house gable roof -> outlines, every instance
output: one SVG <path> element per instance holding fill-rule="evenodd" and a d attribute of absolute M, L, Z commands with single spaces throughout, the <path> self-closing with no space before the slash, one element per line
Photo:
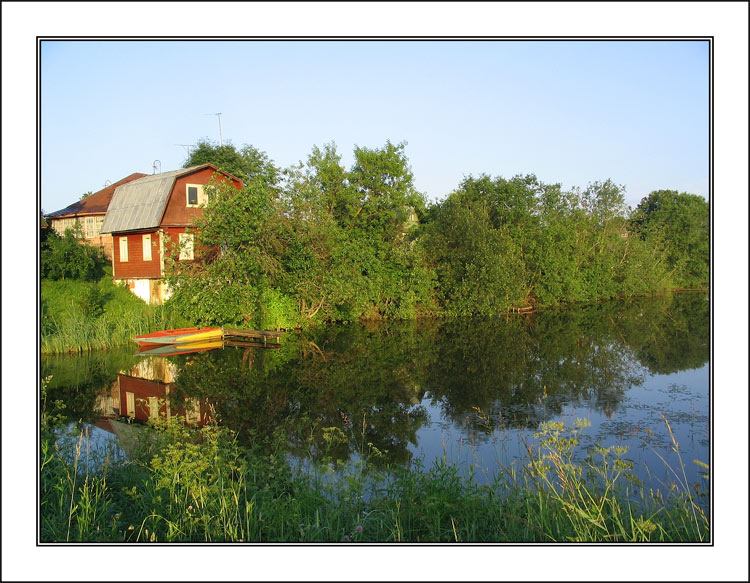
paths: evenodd
<path fill-rule="evenodd" d="M 101 233 L 109 233 L 154 228 L 158 227 L 177 178 L 207 168 L 212 168 L 216 171 L 234 178 L 230 175 L 220 170 L 212 164 L 203 164 L 173 171 L 148 176 L 118 187 L 114 194 L 101 229 Z"/>
<path fill-rule="evenodd" d="M 147 174 L 136 172 L 72 204 L 65 208 L 46 215 L 47 218 L 56 218 L 71 217 L 90 214 L 105 214 L 116 189 L 120 186 L 142 178 L 148 176 Z"/>

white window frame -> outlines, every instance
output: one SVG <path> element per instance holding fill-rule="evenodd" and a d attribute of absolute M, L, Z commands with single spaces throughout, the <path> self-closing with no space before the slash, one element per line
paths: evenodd
<path fill-rule="evenodd" d="M 179 260 L 194 260 L 194 235 L 191 233 L 179 233 L 179 245 L 180 249 Z"/>
<path fill-rule="evenodd" d="M 151 234 L 142 234 L 143 261 L 152 261 L 152 251 Z"/>
<path fill-rule="evenodd" d="M 204 185 L 200 184 L 186 184 L 185 188 L 186 190 L 186 206 L 190 208 L 198 208 L 205 205 L 207 201 L 207 198 Z M 189 190 L 192 186 L 197 189 L 196 204 L 191 204 L 189 197 Z"/>
<path fill-rule="evenodd" d="M 121 236 L 119 239 L 119 244 L 120 256 L 119 258 L 120 262 L 128 262 L 128 236 Z"/>
<path fill-rule="evenodd" d="M 84 220 L 85 230 L 85 237 L 88 239 L 94 238 L 96 235 L 96 231 L 95 233 L 96 228 L 95 217 L 91 216 L 87 216 Z"/>

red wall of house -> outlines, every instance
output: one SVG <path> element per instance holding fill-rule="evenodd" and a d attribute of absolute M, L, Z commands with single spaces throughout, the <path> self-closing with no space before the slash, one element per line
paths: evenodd
<path fill-rule="evenodd" d="M 204 185 L 209 183 L 216 171 L 211 168 L 207 168 L 182 177 L 176 180 L 174 187 L 167 203 L 161 224 L 163 226 L 182 226 L 191 224 L 195 219 L 203 214 L 203 209 L 191 207 L 187 207 L 187 201 L 186 184 L 199 184 Z M 241 184 L 239 180 L 233 180 L 232 183 L 236 188 L 241 188 Z M 219 174 L 225 180 L 230 180 Z"/>
<path fill-rule="evenodd" d="M 171 257 L 174 261 L 179 261 L 179 253 L 177 250 L 179 243 L 179 234 L 187 232 L 187 227 L 166 227 L 162 229 L 164 233 L 165 257 Z M 195 246 L 194 248 L 194 256 L 197 256 L 197 252 L 195 252 Z"/>
<path fill-rule="evenodd" d="M 117 235 L 113 236 L 113 253 L 114 279 L 161 278 L 159 233 L 155 231 L 142 231 L 140 232 Z M 152 259 L 148 261 L 143 261 L 143 234 L 151 234 Z M 120 258 L 120 238 L 128 238 L 128 262 L 122 262 Z"/>

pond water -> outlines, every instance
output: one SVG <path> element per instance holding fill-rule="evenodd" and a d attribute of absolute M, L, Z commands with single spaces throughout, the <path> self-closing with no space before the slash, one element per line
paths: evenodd
<path fill-rule="evenodd" d="M 582 432 L 581 455 L 593 444 L 628 446 L 626 457 L 634 462 L 634 472 L 648 485 L 655 486 L 684 478 L 671 436 L 678 444 L 688 483 L 699 482 L 704 471 L 694 460 L 709 464 L 709 302 L 705 293 L 683 293 L 633 301 L 551 309 L 528 315 L 511 315 L 483 321 L 452 320 L 340 325 L 284 335 L 279 349 L 229 347 L 177 355 L 137 356 L 135 346 L 77 356 L 46 356 L 41 359 L 42 377 L 50 377 L 47 400 L 64 403 L 62 423 L 81 422 L 90 425 L 95 442 L 117 441 L 127 456 L 127 434 L 151 417 L 178 416 L 197 426 L 213 421 L 232 428 L 244 442 L 282 436 L 291 457 L 303 464 L 312 459 L 351 464 L 367 454 L 370 462 L 382 467 L 419 462 L 427 469 L 438 459 L 456 463 L 462 473 L 472 472 L 478 481 L 490 480 L 500 468 L 515 466 L 543 422 L 585 419 L 591 424 Z"/>

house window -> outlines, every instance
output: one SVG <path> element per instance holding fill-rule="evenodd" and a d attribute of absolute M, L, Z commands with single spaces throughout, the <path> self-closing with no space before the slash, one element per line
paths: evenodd
<path fill-rule="evenodd" d="M 69 228 L 72 229 L 75 237 L 80 238 L 85 235 L 82 231 L 83 225 L 82 227 L 81 222 L 77 217 L 72 219 L 67 219 L 69 222 Z"/>
<path fill-rule="evenodd" d="M 198 207 L 204 205 L 207 201 L 205 190 L 203 185 L 191 184 L 186 184 L 187 202 L 187 207 Z"/>
<path fill-rule="evenodd" d="M 95 217 L 85 217 L 85 237 L 89 239 L 94 238 L 97 234 L 95 230 L 96 228 L 96 224 Z"/>
<path fill-rule="evenodd" d="M 96 216 L 98 217 L 95 217 L 95 225 L 94 236 L 99 236 L 101 232 L 101 229 L 104 221 L 104 217 L 100 216 Z"/>
<path fill-rule="evenodd" d="M 127 237 L 120 237 L 119 241 L 120 257 L 120 262 L 128 262 L 128 242 Z"/>
<path fill-rule="evenodd" d="M 60 233 L 63 234 L 70 229 L 74 229 L 76 225 L 76 219 L 71 218 L 67 218 L 59 221 L 61 229 Z"/>
<path fill-rule="evenodd" d="M 180 233 L 179 236 L 180 253 L 179 258 L 181 260 L 194 260 L 194 238 L 193 234 L 184 233 Z"/>
<path fill-rule="evenodd" d="M 145 234 L 142 236 L 143 250 L 143 261 L 151 261 L 152 259 L 151 234 Z"/>

